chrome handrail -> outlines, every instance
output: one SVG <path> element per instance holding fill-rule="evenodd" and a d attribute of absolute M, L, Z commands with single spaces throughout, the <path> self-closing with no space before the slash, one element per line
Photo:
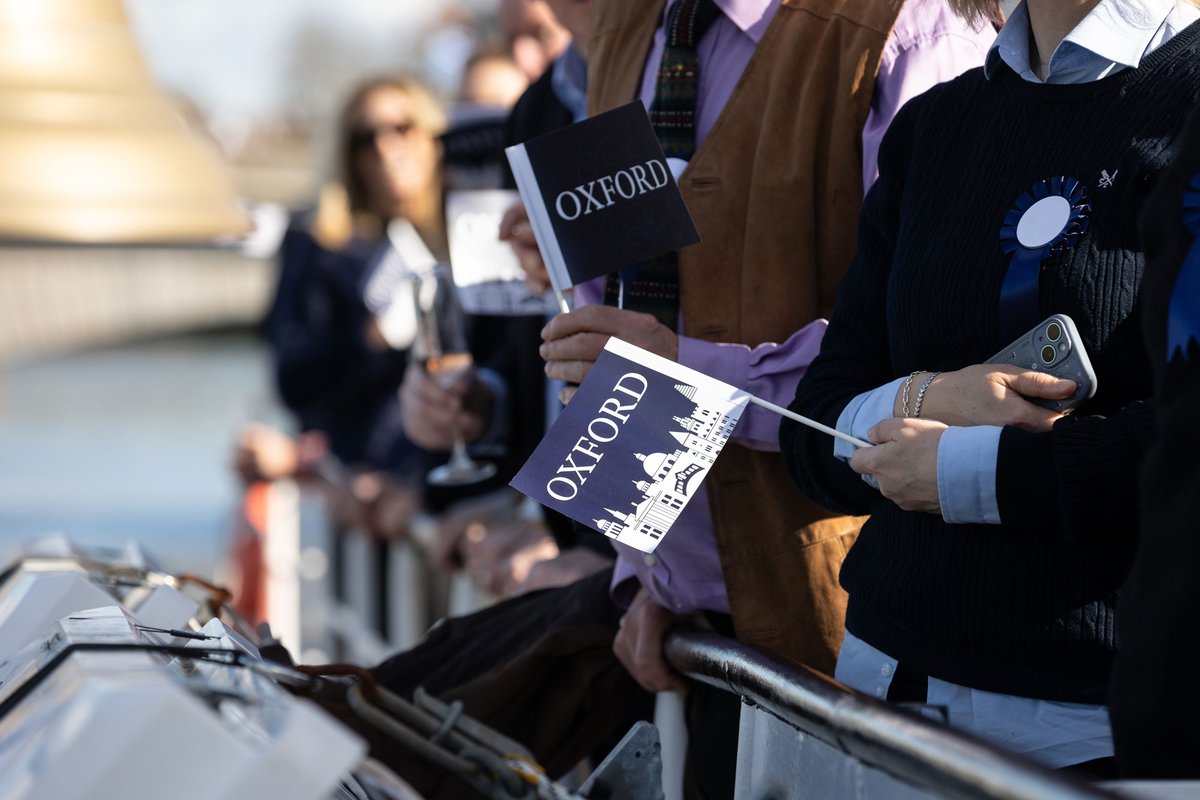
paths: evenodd
<path fill-rule="evenodd" d="M 933 791 L 942 796 L 968 799 L 1021 800 L 1097 800 L 1119 796 L 1001 750 L 988 743 L 910 712 L 852 691 L 816 671 L 788 666 L 749 646 L 712 633 L 677 627 L 665 639 L 665 657 L 672 667 L 691 678 L 733 693 L 799 730 L 873 768 L 879 769 L 906 783 Z"/>

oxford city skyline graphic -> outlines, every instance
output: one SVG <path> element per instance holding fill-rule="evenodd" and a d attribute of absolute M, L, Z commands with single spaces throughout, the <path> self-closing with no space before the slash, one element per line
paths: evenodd
<path fill-rule="evenodd" d="M 745 403 L 745 394 L 665 360 L 654 365 L 674 374 L 665 374 L 648 366 L 644 351 L 631 352 L 636 361 L 607 349 L 512 485 L 542 503 L 614 539 L 649 553 L 662 540 L 698 489 L 733 431 Z M 694 376 L 700 380 L 692 382 L 681 380 Z"/>
<path fill-rule="evenodd" d="M 692 412 L 688 417 L 676 416 L 671 417 L 680 429 L 668 431 L 678 445 L 672 452 L 634 453 L 646 476 L 632 483 L 640 496 L 629 502 L 633 509 L 625 513 L 615 508 L 606 508 L 607 517 L 594 520 L 596 528 L 611 538 L 619 539 L 623 532 L 632 531 L 634 535 L 661 539 L 674 523 L 731 435 L 738 419 L 716 409 L 693 403 Z M 674 389 L 682 396 L 693 399 L 698 387 L 685 384 L 675 384 Z"/>

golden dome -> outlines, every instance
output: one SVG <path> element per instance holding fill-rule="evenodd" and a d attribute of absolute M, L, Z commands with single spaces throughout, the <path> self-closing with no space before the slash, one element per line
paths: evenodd
<path fill-rule="evenodd" d="M 238 207 L 232 183 L 216 147 L 188 131 L 180 113 L 154 83 L 139 54 L 120 0 L 0 0 L 0 238 L 89 243 L 144 242 L 198 242 L 247 230 L 249 223 Z"/>

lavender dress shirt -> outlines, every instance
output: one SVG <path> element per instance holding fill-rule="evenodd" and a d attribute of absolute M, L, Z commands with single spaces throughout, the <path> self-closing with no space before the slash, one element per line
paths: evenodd
<path fill-rule="evenodd" d="M 994 35 L 990 28 L 976 32 L 938 3 L 909 0 L 901 11 L 885 46 L 869 116 L 863 130 L 864 182 L 868 186 L 877 175 L 876 158 L 880 141 L 893 116 L 908 99 L 943 81 L 981 64 Z M 691 499 L 668 536 L 651 556 L 614 542 L 619 555 L 613 581 L 613 598 L 621 605 L 627 604 L 640 583 L 659 604 L 679 614 L 705 610 L 730 612 L 704 487 Z M 827 321 L 816 320 L 781 343 L 765 343 L 754 346 L 703 341 L 680 335 L 678 362 L 786 407 L 801 376 L 817 354 Z M 700 73 L 696 113 L 697 144 L 704 140 L 732 94 L 757 45 L 779 8 L 779 0 L 714 0 L 724 13 L 697 44 Z M 778 450 L 778 416 L 752 405 L 744 412 L 732 438 L 741 445 L 760 450 Z M 656 72 L 666 37 L 661 22 L 646 61 L 639 97 L 648 108 L 654 96 Z M 576 288 L 576 305 L 602 302 L 604 279 L 598 279 Z M 668 0 L 662 22 L 673 1 Z"/>

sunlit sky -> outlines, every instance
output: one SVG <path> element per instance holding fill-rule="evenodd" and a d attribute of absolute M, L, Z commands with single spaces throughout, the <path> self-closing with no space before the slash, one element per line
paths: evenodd
<path fill-rule="evenodd" d="M 376 58 L 394 51 L 397 65 L 413 61 L 413 40 L 430 20 L 453 4 L 445 0 L 125 0 L 127 11 L 149 66 L 161 83 L 186 94 L 208 113 L 268 117 L 281 103 L 287 75 L 287 43 L 304 27 L 316 23 L 321 29 L 361 44 L 364 58 Z M 496 0 L 469 0 L 452 5 L 477 9 L 492 9 Z"/>

